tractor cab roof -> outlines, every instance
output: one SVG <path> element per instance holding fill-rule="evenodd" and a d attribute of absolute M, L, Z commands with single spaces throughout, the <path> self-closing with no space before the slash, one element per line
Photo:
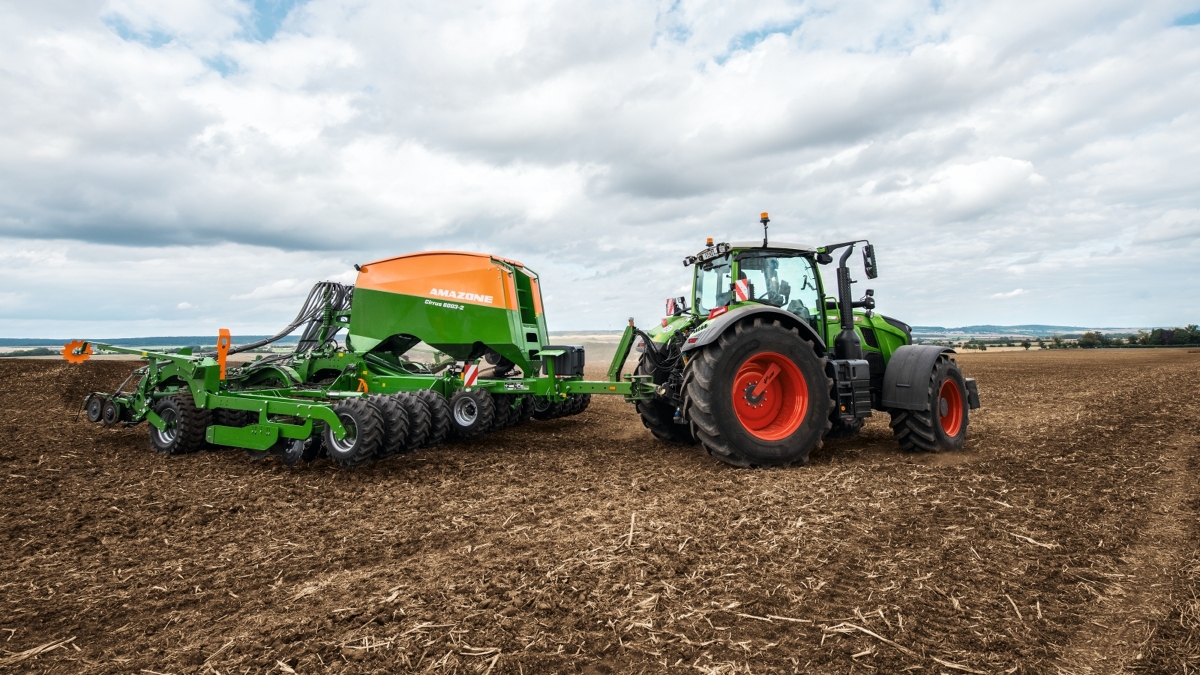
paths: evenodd
<path fill-rule="evenodd" d="M 787 242 L 770 241 L 768 246 L 764 248 L 760 240 L 750 240 L 748 241 L 740 241 L 730 242 L 730 247 L 735 250 L 755 249 L 774 250 L 778 249 L 791 251 L 815 253 L 818 247 L 809 245 Z"/>

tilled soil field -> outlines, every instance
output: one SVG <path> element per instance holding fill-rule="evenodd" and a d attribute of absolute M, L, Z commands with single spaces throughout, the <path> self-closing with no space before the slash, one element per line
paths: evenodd
<path fill-rule="evenodd" d="M 255 463 L 236 450 L 163 458 L 148 450 L 145 428 L 103 429 L 74 414 L 85 392 L 114 387 L 136 363 L 95 360 L 81 366 L 34 360 L 0 361 L 0 421 L 7 440 L 0 448 L 0 670 L 67 673 L 291 673 L 450 672 L 499 674 L 652 672 L 991 673 L 1194 672 L 1200 665 L 1200 355 L 1180 350 L 964 354 L 964 371 L 978 379 L 984 408 L 973 414 L 966 451 L 947 455 L 909 455 L 897 451 L 884 416 L 872 418 L 860 438 L 828 442 L 804 468 L 743 471 L 722 466 L 695 449 L 662 444 L 644 430 L 630 405 L 598 396 L 581 416 L 509 429 L 473 442 L 452 443 L 346 473 L 324 460 L 288 470 L 275 457 Z"/>

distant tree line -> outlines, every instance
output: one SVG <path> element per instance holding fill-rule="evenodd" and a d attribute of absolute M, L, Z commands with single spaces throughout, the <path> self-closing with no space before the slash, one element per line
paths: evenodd
<path fill-rule="evenodd" d="M 1093 348 L 1134 347 L 1156 347 L 1200 345 L 1200 328 L 1195 324 L 1190 324 L 1184 327 L 1164 328 L 1155 328 L 1149 331 L 1141 330 L 1134 334 L 1110 336 L 1100 332 L 1086 332 L 1077 340 L 1077 347 L 1085 349 Z M 1062 348 L 1066 346 L 1061 339 L 1056 336 L 1050 348 Z"/>

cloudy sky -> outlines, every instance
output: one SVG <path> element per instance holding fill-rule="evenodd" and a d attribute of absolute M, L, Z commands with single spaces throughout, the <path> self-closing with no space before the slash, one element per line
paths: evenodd
<path fill-rule="evenodd" d="M 921 325 L 1048 323 L 1101 326 L 1173 325 L 1200 318 L 1200 0 L 984 2 L 834 1 L 389 2 L 366 0 L 205 0 L 13 1 L 0 6 L 0 337 L 73 337 L 272 332 L 292 317 L 313 281 L 353 281 L 352 264 L 412 251 L 445 248 L 491 252 L 522 260 L 541 273 L 552 330 L 619 328 L 629 315 L 648 325 L 689 281 L 679 259 L 701 248 L 705 238 L 742 239 L 759 237 L 758 212 L 771 212 L 773 237 L 818 244 L 868 236 L 876 245 L 882 276 L 871 283 L 884 313 Z"/>

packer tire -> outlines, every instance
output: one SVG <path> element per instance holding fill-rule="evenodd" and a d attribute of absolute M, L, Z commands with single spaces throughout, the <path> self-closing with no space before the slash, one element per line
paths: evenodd
<path fill-rule="evenodd" d="M 368 402 L 375 407 L 383 423 L 383 439 L 375 459 L 384 459 L 399 454 L 403 450 L 408 437 L 409 419 L 407 410 L 395 397 L 381 394 L 372 394 L 367 397 Z"/>
<path fill-rule="evenodd" d="M 425 400 L 411 392 L 404 392 L 393 396 L 407 411 L 408 433 L 401 452 L 411 452 L 423 447 L 430 435 L 432 419 L 429 405 Z"/>
<path fill-rule="evenodd" d="M 363 398 L 341 400 L 332 409 L 348 432 L 342 440 L 335 439 L 332 429 L 327 427 L 324 433 L 323 444 L 330 458 L 343 468 L 352 468 L 360 465 L 375 457 L 383 443 L 384 423 L 375 407 Z"/>
<path fill-rule="evenodd" d="M 206 447 L 205 434 L 207 427 L 211 425 L 211 411 L 197 408 L 191 395 L 185 392 L 160 399 L 154 406 L 155 412 L 168 427 L 161 431 L 151 425 L 149 431 L 150 447 L 157 453 L 167 455 L 179 455 L 193 453 Z"/>
<path fill-rule="evenodd" d="M 515 396 L 507 394 L 493 394 L 491 395 L 495 410 L 490 430 L 491 432 L 498 431 L 511 425 L 515 420 L 516 416 L 514 408 Z"/>
<path fill-rule="evenodd" d="M 430 428 L 423 447 L 435 446 L 444 442 L 450 433 L 451 423 L 451 414 L 449 405 L 444 396 L 434 390 L 419 390 L 413 393 L 426 402 L 430 415 Z"/>
<path fill-rule="evenodd" d="M 684 371 L 683 412 L 691 427 L 692 433 L 709 454 L 723 462 L 740 467 L 761 467 L 805 464 L 812 450 L 819 449 L 830 426 L 833 381 L 825 373 L 826 358 L 817 355 L 814 343 L 803 338 L 797 330 L 761 317 L 752 317 L 734 324 L 715 341 L 693 352 Z M 760 363 L 773 363 L 777 374 L 762 395 L 761 405 L 755 406 L 748 400 L 757 377 L 765 377 L 765 372 L 755 376 Z M 765 425 L 751 431 L 751 415 L 765 415 Z M 735 386 L 747 390 L 735 392 Z"/>
<path fill-rule="evenodd" d="M 902 450 L 912 452 L 958 451 L 963 448 L 969 423 L 969 407 L 965 382 L 959 366 L 948 354 L 943 354 L 935 363 L 930 374 L 927 392 L 927 409 L 923 411 L 889 409 L 893 434 Z"/>
<path fill-rule="evenodd" d="M 570 411 L 566 412 L 564 416 L 572 416 L 580 414 L 589 407 L 592 394 L 573 394 L 568 397 L 571 402 Z"/>
<path fill-rule="evenodd" d="M 535 400 L 533 396 L 529 395 L 521 396 L 519 410 L 516 423 L 517 425 L 526 424 L 532 419 L 535 411 Z"/>
<path fill-rule="evenodd" d="M 532 417 L 540 421 L 545 421 L 561 417 L 563 413 L 563 409 L 566 404 L 566 400 L 559 400 L 549 401 L 543 398 L 539 398 L 535 400 L 535 410 Z"/>
<path fill-rule="evenodd" d="M 697 442 L 688 424 L 675 424 L 674 419 L 676 408 L 663 399 L 656 397 L 649 401 L 639 401 L 634 404 L 643 424 L 656 438 L 665 442 L 684 445 L 693 445 Z M 652 380 L 656 385 L 666 383 L 669 374 L 659 373 L 643 354 L 635 370 L 636 375 L 652 374 Z"/>
<path fill-rule="evenodd" d="M 461 390 L 453 395 L 450 400 L 450 406 L 452 414 L 452 427 L 456 436 L 463 439 L 475 438 L 482 435 L 491 429 L 495 415 L 495 405 L 490 393 L 481 389 L 475 389 L 471 391 Z"/>

